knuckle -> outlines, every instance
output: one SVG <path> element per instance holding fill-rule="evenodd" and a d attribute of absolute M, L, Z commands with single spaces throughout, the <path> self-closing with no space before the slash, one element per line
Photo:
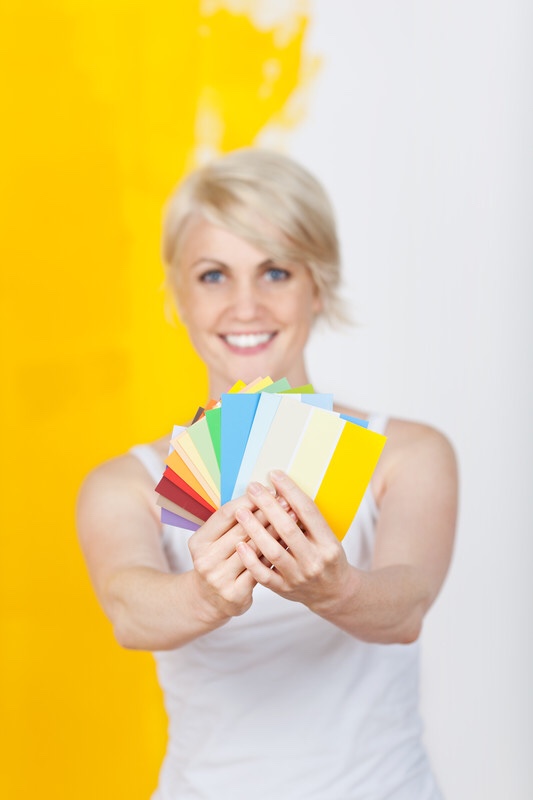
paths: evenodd
<path fill-rule="evenodd" d="M 280 564 L 283 559 L 283 554 L 284 552 L 277 551 L 268 555 L 269 560 L 272 565 L 276 566 L 280 565 Z"/>
<path fill-rule="evenodd" d="M 315 559 L 307 564 L 306 565 L 303 571 L 304 576 L 307 581 L 312 581 L 318 578 L 322 571 L 322 564 Z"/>
<path fill-rule="evenodd" d="M 217 572 L 213 565 L 212 560 L 202 554 L 197 557 L 194 562 L 194 567 L 198 573 L 202 576 L 202 578 L 210 584 L 215 586 L 217 582 Z"/>
<path fill-rule="evenodd" d="M 269 570 L 269 574 L 262 580 L 262 584 L 267 588 L 269 588 L 274 585 L 273 584 L 274 582 L 272 576 L 272 572 L 273 571 Z"/>
<path fill-rule="evenodd" d="M 218 513 L 222 521 L 229 524 L 234 521 L 234 511 L 230 504 L 226 504 L 221 506 Z"/>
<path fill-rule="evenodd" d="M 229 611 L 232 616 L 237 616 L 242 614 L 252 605 L 252 599 L 250 591 L 244 593 L 236 590 L 234 586 L 227 586 L 221 591 L 220 595 Z"/>
<path fill-rule="evenodd" d="M 230 606 L 234 605 L 235 600 L 234 593 L 228 585 L 220 587 L 219 594 L 221 598 L 226 604 Z"/>
<path fill-rule="evenodd" d="M 306 497 L 303 510 L 310 527 L 317 524 L 322 518 L 319 510 L 314 502 L 310 498 Z"/>
<path fill-rule="evenodd" d="M 289 536 L 296 531 L 297 527 L 296 523 L 288 516 L 281 521 L 277 527 L 277 532 L 283 540 L 286 536 Z"/>
<path fill-rule="evenodd" d="M 324 552 L 323 556 L 324 566 L 331 566 L 337 562 L 338 556 L 338 548 L 334 544 L 327 547 Z"/>
<path fill-rule="evenodd" d="M 197 552 L 198 553 L 191 553 L 193 559 L 193 563 L 194 567 L 200 574 L 205 575 L 207 568 L 207 560 L 201 553 Z"/>
<path fill-rule="evenodd" d="M 234 611 L 233 616 L 239 616 L 243 614 L 251 607 L 252 603 L 252 598 L 247 598 L 247 599 L 234 607 Z"/>

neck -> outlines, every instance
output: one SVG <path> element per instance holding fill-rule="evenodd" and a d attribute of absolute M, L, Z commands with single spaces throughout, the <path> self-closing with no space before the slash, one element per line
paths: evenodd
<path fill-rule="evenodd" d="M 225 374 L 211 372 L 209 376 L 209 399 L 217 399 L 241 378 L 248 384 L 260 375 L 229 376 Z M 301 386 L 310 383 L 304 360 L 299 364 L 295 365 L 283 374 L 272 373 L 268 376 L 274 381 L 286 377 L 292 387 Z M 263 375 L 260 377 L 267 377 L 267 375 Z"/>

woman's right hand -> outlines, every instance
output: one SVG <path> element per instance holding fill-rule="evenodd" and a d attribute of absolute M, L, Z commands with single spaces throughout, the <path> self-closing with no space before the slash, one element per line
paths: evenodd
<path fill-rule="evenodd" d="M 216 615 L 205 621 L 222 623 L 232 617 L 241 615 L 249 609 L 253 600 L 252 594 L 256 581 L 245 567 L 236 551 L 237 543 L 244 541 L 253 546 L 240 523 L 236 521 L 235 510 L 245 505 L 261 517 L 261 522 L 266 523 L 266 519 L 247 497 L 241 497 L 225 504 L 212 515 L 189 539 L 189 549 L 192 557 L 199 595 L 205 603 L 204 613 Z"/>
<path fill-rule="evenodd" d="M 117 640 L 123 647 L 155 651 L 175 649 L 221 626 L 234 616 L 244 613 L 252 604 L 252 591 L 256 583 L 236 552 L 237 542 L 248 539 L 235 517 L 235 508 L 245 506 L 259 514 L 249 498 L 240 498 L 223 506 L 191 537 L 190 546 L 194 568 L 180 574 L 171 571 L 162 542 L 159 514 L 152 482 L 142 464 L 133 455 L 129 454 L 99 466 L 87 477 L 80 492 L 77 512 L 80 541 L 94 586 L 104 610 L 112 623 Z"/>

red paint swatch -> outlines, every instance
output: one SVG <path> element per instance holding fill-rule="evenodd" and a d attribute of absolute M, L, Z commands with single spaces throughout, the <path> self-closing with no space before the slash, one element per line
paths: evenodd
<path fill-rule="evenodd" d="M 169 467 L 167 466 L 165 469 L 163 476 L 169 480 L 182 490 L 190 495 L 195 500 L 201 504 L 207 509 L 213 512 L 217 509 L 210 504 L 200 495 L 186 483 L 186 481 L 182 478 Z"/>
<path fill-rule="evenodd" d="M 155 491 L 205 522 L 213 514 L 210 510 L 195 500 L 186 492 L 176 485 L 166 477 L 162 477 L 160 481 L 156 487 Z"/>

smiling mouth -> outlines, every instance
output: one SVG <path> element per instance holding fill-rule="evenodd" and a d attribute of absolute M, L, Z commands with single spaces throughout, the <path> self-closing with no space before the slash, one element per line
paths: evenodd
<path fill-rule="evenodd" d="M 235 352 L 250 354 L 264 350 L 277 334 L 276 332 L 270 332 L 268 333 L 225 334 L 219 337 Z"/>

